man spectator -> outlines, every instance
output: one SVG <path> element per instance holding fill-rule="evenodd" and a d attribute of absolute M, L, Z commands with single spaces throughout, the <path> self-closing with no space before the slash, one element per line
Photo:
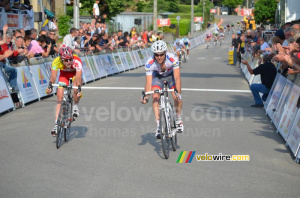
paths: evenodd
<path fill-rule="evenodd" d="M 251 90 L 254 98 L 255 104 L 250 106 L 253 107 L 261 108 L 265 105 L 263 105 L 263 101 L 266 101 L 267 98 L 270 90 L 275 79 L 277 73 L 276 68 L 274 64 L 270 62 L 271 59 L 267 53 L 263 57 L 263 64 L 260 64 L 260 61 L 258 67 L 252 70 L 252 69 L 246 59 L 241 62 L 246 65 L 248 70 L 250 74 L 259 75 L 261 75 L 261 80 L 262 84 L 252 84 L 250 87 Z M 259 93 L 263 94 L 262 99 L 259 94 Z"/>
<path fill-rule="evenodd" d="M 17 83 L 17 72 L 16 68 L 13 67 L 6 63 L 6 59 L 8 58 L 17 56 L 21 50 L 14 50 L 13 51 L 11 42 L 12 36 L 13 35 L 7 34 L 6 37 L 6 43 L 1 45 L 0 48 L 0 68 L 3 68 L 5 73 L 9 76 L 8 81 L 9 84 L 12 92 L 16 92 L 18 90 Z M 5 30 L 4 32 L 6 32 Z"/>
<path fill-rule="evenodd" d="M 265 53 L 267 48 L 269 48 L 269 46 L 263 37 L 261 37 L 260 40 L 260 53 Z"/>
<path fill-rule="evenodd" d="M 54 30 L 50 30 L 48 34 L 47 40 L 47 44 L 50 44 L 51 42 L 51 49 L 49 55 L 53 55 L 52 56 L 58 53 L 59 49 L 57 46 L 56 41 L 56 31 Z"/>
<path fill-rule="evenodd" d="M 88 42 L 90 41 L 91 37 L 91 32 L 86 32 L 85 36 L 83 36 L 81 44 L 81 48 L 88 48 Z"/>
<path fill-rule="evenodd" d="M 102 34 L 99 44 L 101 47 L 101 48 L 105 49 L 109 48 L 108 38 L 108 34 L 104 34 L 103 36 Z M 111 48 L 110 48 L 111 50 L 113 49 Z"/>
<path fill-rule="evenodd" d="M 96 26 L 95 31 L 94 33 L 101 34 L 101 23 L 100 22 L 96 22 Z"/>
<path fill-rule="evenodd" d="M 33 28 L 30 30 L 30 37 L 34 40 L 38 39 L 37 38 L 38 33 L 37 29 Z"/>
<path fill-rule="evenodd" d="M 103 49 L 99 46 L 98 41 L 99 35 L 96 33 L 94 33 L 92 37 L 88 43 L 87 44 L 88 49 L 92 51 L 96 50 L 100 51 Z"/>
<path fill-rule="evenodd" d="M 52 44 L 50 42 L 47 46 L 47 39 L 46 35 L 42 35 L 38 38 L 38 42 L 41 47 L 42 48 L 44 52 L 42 52 L 42 56 L 44 57 L 48 57 L 51 50 L 51 48 Z"/>
<path fill-rule="evenodd" d="M 234 59 L 233 66 L 236 66 L 237 60 L 237 51 L 239 44 L 234 33 L 232 35 L 232 43 L 231 47 L 234 47 Z"/>
<path fill-rule="evenodd" d="M 100 11 L 99 6 L 100 0 L 96 0 L 93 6 L 93 18 L 97 19 L 95 20 L 99 22 L 100 22 Z"/>
<path fill-rule="evenodd" d="M 22 38 L 23 37 L 24 39 L 25 35 L 25 31 L 22 27 L 20 30 Z"/>
<path fill-rule="evenodd" d="M 24 4 L 25 10 L 27 14 L 27 17 L 29 21 L 29 27 L 28 25 L 29 30 L 26 31 L 28 32 L 27 35 L 31 34 L 30 33 L 30 29 L 34 28 L 34 11 L 32 5 L 30 5 L 30 0 L 24 0 Z M 22 36 L 25 37 L 25 35 Z"/>
<path fill-rule="evenodd" d="M 129 36 L 129 33 L 128 32 L 124 32 L 124 36 L 122 37 L 120 37 L 119 42 L 119 46 L 124 47 L 128 46 L 129 42 L 128 44 L 127 36 Z"/>
<path fill-rule="evenodd" d="M 238 44 L 237 51 L 237 58 L 238 66 L 240 66 L 241 60 L 241 47 L 242 43 L 241 36 L 241 31 L 237 31 L 237 40 Z"/>
<path fill-rule="evenodd" d="M 75 28 L 71 28 L 70 30 L 70 34 L 66 35 L 63 40 L 63 43 L 61 44 L 68 46 L 74 51 L 78 53 L 81 51 L 77 49 L 75 49 L 75 44 L 74 40 L 77 35 L 77 29 Z"/>
<path fill-rule="evenodd" d="M 288 40 L 288 39 L 292 37 L 291 31 L 291 27 L 289 27 L 284 30 L 284 35 L 285 39 L 283 43 L 282 42 L 282 46 L 288 46 L 289 45 Z"/>
<path fill-rule="evenodd" d="M 17 48 L 15 46 L 15 42 L 16 38 L 22 36 L 21 32 L 19 30 L 15 30 L 13 36 L 12 40 L 12 44 L 14 49 Z"/>
<path fill-rule="evenodd" d="M 30 56 L 26 56 L 29 58 L 31 58 L 35 56 L 41 56 L 44 51 L 37 41 L 28 36 L 25 36 L 24 40 L 25 46 L 25 48 L 26 46 L 29 53 L 30 51 Z"/>

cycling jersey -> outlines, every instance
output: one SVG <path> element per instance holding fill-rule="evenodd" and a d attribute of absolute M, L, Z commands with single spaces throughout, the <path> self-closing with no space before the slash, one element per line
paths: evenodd
<path fill-rule="evenodd" d="M 65 72 L 72 72 L 81 71 L 82 69 L 82 62 L 80 58 L 76 55 L 74 55 L 73 58 L 73 64 L 71 68 L 67 68 L 62 62 L 61 58 L 59 57 L 55 58 L 52 63 L 52 70 L 53 70 L 57 71 L 59 68 L 60 72 L 64 71 Z"/>
<path fill-rule="evenodd" d="M 153 55 L 151 58 L 149 58 L 145 65 L 146 75 L 150 75 L 154 76 L 157 74 L 158 74 L 165 77 L 172 73 L 173 71 L 173 69 L 175 69 L 179 68 L 178 60 L 175 56 L 174 54 L 167 52 L 166 54 L 166 58 L 165 63 L 166 69 L 163 73 L 161 70 L 161 66 L 155 59 Z"/>
<path fill-rule="evenodd" d="M 182 49 L 184 45 L 184 44 L 182 40 L 176 40 L 174 43 L 175 48 L 176 46 L 176 51 L 178 51 Z M 178 42 L 179 42 L 179 43 L 178 44 Z"/>

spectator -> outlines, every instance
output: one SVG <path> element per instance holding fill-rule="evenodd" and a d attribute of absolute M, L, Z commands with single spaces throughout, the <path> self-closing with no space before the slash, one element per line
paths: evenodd
<path fill-rule="evenodd" d="M 258 67 L 252 70 L 252 69 L 246 60 L 243 60 L 242 63 L 246 65 L 248 70 L 250 74 L 259 75 L 261 75 L 261 80 L 262 84 L 252 84 L 250 87 L 251 90 L 254 98 L 255 104 L 250 106 L 253 107 L 263 108 L 263 103 L 267 98 L 270 90 L 275 79 L 277 73 L 276 68 L 274 64 L 270 62 L 270 58 L 268 54 L 263 55 L 263 64 L 260 64 L 260 61 Z M 259 93 L 263 94 L 262 98 L 260 97 Z"/>
<path fill-rule="evenodd" d="M 238 66 L 240 66 L 241 60 L 241 46 L 242 42 L 241 37 L 241 31 L 237 31 L 237 40 L 238 44 L 237 53 L 237 58 Z"/>
<path fill-rule="evenodd" d="M 144 43 L 147 44 L 148 42 L 148 34 L 147 36 L 148 32 L 146 29 L 143 34 L 143 37 L 142 38 Z"/>
<path fill-rule="evenodd" d="M 28 31 L 27 35 L 31 34 L 30 33 L 29 29 L 30 30 L 34 28 L 34 12 L 33 7 L 30 3 L 30 0 L 24 0 L 24 4 L 25 10 L 27 14 L 27 17 L 29 21 L 29 27 L 28 25 L 29 30 L 26 31 Z M 25 35 L 22 36 L 25 37 Z"/>
<path fill-rule="evenodd" d="M 99 45 L 100 45 L 102 49 L 106 49 L 110 47 L 109 46 L 108 41 L 109 43 L 108 38 L 108 34 L 103 34 L 100 39 Z"/>
<path fill-rule="evenodd" d="M 30 37 L 34 40 L 38 39 L 37 38 L 38 33 L 37 29 L 33 28 L 30 30 Z"/>
<path fill-rule="evenodd" d="M 260 53 L 265 53 L 267 48 L 269 48 L 269 46 L 263 37 L 261 37 L 260 40 Z"/>
<path fill-rule="evenodd" d="M 17 72 L 16 68 L 13 67 L 6 63 L 6 59 L 10 57 L 14 57 L 18 55 L 20 53 L 17 51 L 12 49 L 11 38 L 12 40 L 12 35 L 8 34 L 6 36 L 6 43 L 2 44 L 0 47 L 0 66 L 8 76 L 8 82 L 11 88 L 11 92 L 15 92 L 18 90 L 17 83 Z M 5 32 L 6 32 L 6 30 L 2 30 Z M 20 49 L 19 51 L 21 51 Z"/>
<path fill-rule="evenodd" d="M 232 43 L 231 47 L 234 47 L 234 59 L 233 66 L 236 66 L 237 60 L 237 51 L 239 44 L 234 33 L 232 35 Z"/>
<path fill-rule="evenodd" d="M 91 37 L 91 32 L 86 32 L 85 36 L 83 36 L 81 46 L 81 48 L 88 48 L 88 42 L 90 41 Z"/>
<path fill-rule="evenodd" d="M 41 32 L 40 30 L 39 37 L 42 35 L 48 36 L 47 35 L 47 31 L 43 30 Z"/>
<path fill-rule="evenodd" d="M 89 50 L 92 51 L 96 50 L 100 51 L 103 49 L 99 46 L 98 41 L 99 35 L 96 33 L 94 33 L 92 37 L 87 44 Z"/>
<path fill-rule="evenodd" d="M 135 27 L 132 27 L 132 28 L 129 35 L 130 35 L 131 38 L 133 38 L 134 34 L 138 33 L 137 32 Z"/>
<path fill-rule="evenodd" d="M 66 35 L 63 40 L 63 43 L 61 44 L 68 46 L 74 51 L 78 53 L 81 51 L 77 49 L 75 49 L 75 44 L 74 39 L 77 35 L 77 29 L 75 28 L 71 28 L 70 30 L 70 34 Z"/>
<path fill-rule="evenodd" d="M 101 22 L 100 19 L 100 11 L 99 6 L 100 0 L 96 0 L 93 6 L 93 19 L 94 17 L 96 21 Z"/>
<path fill-rule="evenodd" d="M 23 37 L 24 39 L 25 35 L 25 31 L 22 27 L 20 30 L 22 38 Z"/>
<path fill-rule="evenodd" d="M 25 36 L 24 40 L 25 46 L 25 48 L 26 46 L 29 53 L 30 51 L 30 56 L 29 54 L 28 58 L 31 58 L 35 56 L 41 56 L 44 51 L 37 41 L 28 36 Z"/>
<path fill-rule="evenodd" d="M 44 57 L 48 57 L 51 50 L 51 48 L 52 44 L 50 42 L 47 46 L 47 39 L 46 35 L 42 35 L 38 38 L 38 42 L 42 49 L 43 49 L 42 56 Z"/>
<path fill-rule="evenodd" d="M 59 49 L 57 46 L 56 41 L 56 31 L 54 30 L 50 30 L 48 34 L 47 40 L 47 44 L 50 44 L 51 42 L 51 49 L 49 55 L 53 55 L 52 56 L 58 53 Z"/>

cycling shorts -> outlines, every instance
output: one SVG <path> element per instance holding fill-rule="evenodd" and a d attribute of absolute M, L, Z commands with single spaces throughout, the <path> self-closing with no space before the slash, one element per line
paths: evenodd
<path fill-rule="evenodd" d="M 169 75 L 165 77 L 161 75 L 158 74 L 158 72 L 154 72 L 152 76 L 152 89 L 161 89 L 159 90 L 163 89 L 164 84 L 162 83 L 165 81 L 169 82 L 168 83 L 168 88 L 171 89 L 175 88 L 175 80 L 173 74 L 173 72 L 169 74 Z"/>
<path fill-rule="evenodd" d="M 69 85 L 69 79 L 72 78 L 73 78 L 73 82 L 76 74 L 76 71 L 72 72 L 68 72 L 60 71 L 59 82 L 59 84 L 65 85 Z"/>

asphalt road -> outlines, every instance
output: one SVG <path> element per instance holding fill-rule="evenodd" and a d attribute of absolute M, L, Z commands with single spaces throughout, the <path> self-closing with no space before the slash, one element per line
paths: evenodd
<path fill-rule="evenodd" d="M 55 147 L 55 140 L 50 134 L 54 121 L 54 108 L 56 97 L 46 99 L 0 117 L 0 198 L 13 197 L 117 197 L 299 197 L 300 191 L 299 187 L 300 177 L 299 164 L 295 163 L 289 150 L 285 147 L 283 139 L 277 133 L 263 109 L 250 108 L 253 98 L 248 85 L 239 68 L 228 65 L 228 48 L 232 39 L 227 37 L 221 47 L 212 47 L 205 50 L 203 45 L 193 49 L 189 60 L 181 69 L 183 88 L 204 89 L 211 89 L 215 91 L 186 91 L 182 92 L 183 104 L 183 116 L 185 131 L 178 136 L 178 151 L 170 153 L 169 160 L 163 158 L 160 142 L 154 138 L 155 123 L 151 104 L 143 105 L 139 102 L 142 90 L 83 90 L 84 95 L 80 103 L 80 116 L 73 124 L 70 142 L 63 145 L 58 151 Z M 134 70 L 88 84 L 94 87 L 145 87 L 145 72 L 143 68 Z M 213 155 L 225 154 L 230 155 L 250 155 L 250 161 L 244 162 L 214 161 L 206 162 L 193 159 L 191 163 L 176 163 L 180 151 L 196 151 L 196 155 L 208 154 Z M 224 17 L 224 24 L 237 20 L 236 17 Z"/>

